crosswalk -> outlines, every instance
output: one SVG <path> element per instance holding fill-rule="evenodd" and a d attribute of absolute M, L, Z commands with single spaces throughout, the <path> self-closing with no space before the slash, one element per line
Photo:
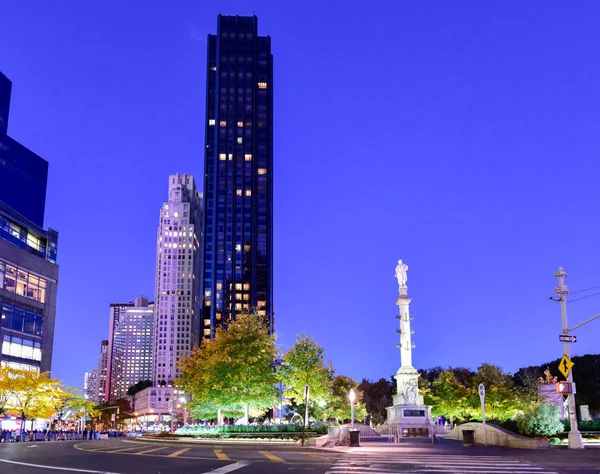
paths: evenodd
<path fill-rule="evenodd" d="M 373 454 L 365 454 L 361 455 L 348 453 L 345 457 L 334 463 L 325 474 L 384 474 L 397 473 L 408 474 L 413 473 L 466 474 L 471 473 L 478 474 L 482 473 L 489 474 L 558 474 L 557 472 L 523 461 L 507 457 L 497 456 L 456 455 L 442 454 L 411 454 L 407 453 Z"/>

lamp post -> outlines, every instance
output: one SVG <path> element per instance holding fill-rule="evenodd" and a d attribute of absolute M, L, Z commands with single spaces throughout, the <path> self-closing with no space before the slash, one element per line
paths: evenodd
<path fill-rule="evenodd" d="M 356 395 L 353 389 L 351 389 L 349 395 L 349 396 L 351 403 L 351 429 L 354 429 L 354 404 Z"/>
<path fill-rule="evenodd" d="M 183 423 L 184 427 L 186 425 L 187 417 L 186 404 L 187 400 L 186 397 L 182 396 L 179 398 L 179 402 L 180 402 L 183 409 Z"/>

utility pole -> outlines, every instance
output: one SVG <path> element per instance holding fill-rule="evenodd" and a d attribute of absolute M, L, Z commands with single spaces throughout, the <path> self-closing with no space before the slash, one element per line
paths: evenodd
<path fill-rule="evenodd" d="M 568 398 L 570 429 L 568 437 L 568 447 L 571 449 L 584 449 L 582 437 L 578 429 L 578 425 L 576 407 L 575 397 L 574 393 L 569 393 Z M 555 289 L 555 293 L 559 295 L 559 300 L 561 308 L 562 326 L 562 333 L 566 335 L 570 332 L 567 321 L 567 306 L 566 295 L 569 291 L 568 287 L 565 283 L 565 277 L 569 274 L 560 266 L 554 275 L 558 280 L 558 285 Z M 564 353 L 570 360 L 570 342 L 564 341 Z M 574 387 L 573 380 L 573 371 L 570 370 L 567 377 L 567 381 Z"/>

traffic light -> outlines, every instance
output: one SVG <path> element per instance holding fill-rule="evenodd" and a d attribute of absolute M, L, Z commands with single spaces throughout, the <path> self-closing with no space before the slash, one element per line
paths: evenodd
<path fill-rule="evenodd" d="M 572 384 L 569 382 L 560 382 L 556 383 L 556 392 L 558 393 L 565 394 L 569 394 L 573 393 L 572 388 Z"/>

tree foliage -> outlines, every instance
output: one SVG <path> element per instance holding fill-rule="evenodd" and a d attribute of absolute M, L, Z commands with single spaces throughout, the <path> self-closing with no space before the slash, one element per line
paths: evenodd
<path fill-rule="evenodd" d="M 587 354 L 582 356 L 574 356 L 570 359 L 574 362 L 573 375 L 577 388 L 576 400 L 578 405 L 588 405 L 592 414 L 600 414 L 600 354 Z M 529 366 L 518 370 L 514 376 L 515 382 L 520 386 L 527 373 L 532 373 L 536 377 L 543 377 L 544 370 L 548 367 L 552 374 L 560 374 L 558 369 L 560 358 L 537 366 Z"/>
<path fill-rule="evenodd" d="M 197 418 L 215 418 L 220 408 L 223 416 L 239 416 L 247 406 L 252 413 L 261 413 L 276 403 L 276 392 L 275 385 L 278 381 L 272 365 L 276 355 L 274 336 L 269 334 L 265 318 L 253 313 L 242 313 L 225 328 L 218 328 L 213 340 L 204 343 L 189 356 L 181 362 L 182 376 L 176 383 L 193 397 L 189 407 Z"/>
<path fill-rule="evenodd" d="M 543 403 L 536 403 L 522 415 L 517 419 L 517 426 L 519 433 L 528 436 L 536 437 L 537 436 L 553 436 L 564 431 L 564 426 L 560 418 L 560 412 L 558 407 Z"/>
<path fill-rule="evenodd" d="M 4 377 L 2 384 L 4 392 L 8 394 L 7 402 L 4 408 L 7 411 L 15 411 L 20 415 L 23 422 L 28 419 L 33 418 L 49 418 L 54 415 L 55 411 L 53 404 L 53 399 L 61 393 L 59 382 L 49 377 L 49 373 L 39 373 L 34 370 L 8 368 L 0 374 Z"/>
<path fill-rule="evenodd" d="M 128 396 L 132 396 L 141 391 L 145 389 L 153 386 L 153 382 L 150 380 L 140 380 L 135 384 L 129 387 L 126 393 L 127 393 Z"/>
<path fill-rule="evenodd" d="M 354 390 L 356 396 L 354 406 L 354 419 L 360 422 L 364 419 L 367 413 L 362 398 L 362 393 L 357 382 L 351 378 L 343 375 L 339 375 L 334 377 L 331 383 L 331 391 L 329 401 L 325 408 L 326 418 L 332 418 L 340 422 L 351 421 L 351 402 L 349 396 L 351 390 Z"/>
<path fill-rule="evenodd" d="M 383 424 L 387 419 L 387 407 L 392 406 L 393 398 L 394 384 L 389 380 L 382 378 L 375 382 L 365 379 L 362 380 L 358 387 L 362 394 L 362 400 L 365 404 L 366 410 L 371 416 L 374 423 L 379 424 Z"/>
<path fill-rule="evenodd" d="M 304 404 L 305 385 L 309 385 L 309 405 L 313 408 L 326 404 L 330 398 L 330 391 L 333 375 L 333 370 L 329 361 L 326 365 L 324 358 L 324 350 L 308 334 L 299 334 L 293 347 L 283 356 L 286 364 L 281 366 L 281 372 L 284 386 L 286 387 L 285 396 L 298 405 Z"/>
<path fill-rule="evenodd" d="M 481 418 L 481 406 L 478 391 L 479 384 L 483 383 L 486 390 L 485 403 L 486 417 L 491 421 L 497 421 L 501 422 L 511 418 L 520 413 L 535 400 L 528 397 L 528 392 L 517 387 L 512 377 L 495 365 L 484 363 L 479 366 L 476 372 L 463 368 L 452 368 L 444 369 L 436 368 L 429 374 L 425 370 L 425 377 L 427 388 L 424 402 L 433 406 L 432 413 L 436 415 L 443 415 L 454 421 L 463 422 Z"/>

